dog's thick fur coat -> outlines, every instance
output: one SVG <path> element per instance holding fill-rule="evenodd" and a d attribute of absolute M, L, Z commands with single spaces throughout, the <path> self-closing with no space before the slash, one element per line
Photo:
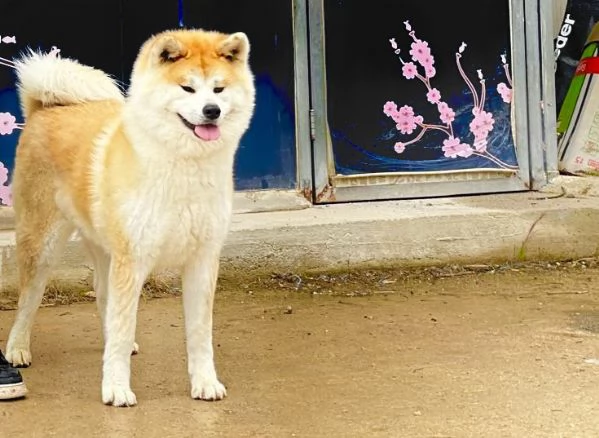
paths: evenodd
<path fill-rule="evenodd" d="M 224 385 L 218 380 L 214 364 L 212 341 L 212 307 L 221 251 L 228 229 L 232 208 L 234 154 L 252 116 L 255 96 L 253 78 L 248 64 L 249 42 L 244 33 L 226 34 L 196 30 L 163 31 L 143 44 L 133 68 L 130 87 L 126 99 L 109 75 L 73 60 L 31 52 L 16 63 L 19 93 L 26 124 L 19 141 L 12 184 L 15 215 L 20 292 L 18 312 L 8 340 L 6 358 L 15 365 L 26 366 L 31 362 L 30 339 L 34 316 L 40 304 L 52 261 L 75 230 L 79 232 L 94 265 L 94 287 L 104 335 L 102 401 L 117 406 L 136 405 L 136 397 L 130 386 L 130 355 L 135 348 L 136 315 L 141 288 L 148 275 L 156 268 L 177 267 L 182 269 L 184 310 L 191 395 L 195 399 L 217 400 L 227 395 Z"/>

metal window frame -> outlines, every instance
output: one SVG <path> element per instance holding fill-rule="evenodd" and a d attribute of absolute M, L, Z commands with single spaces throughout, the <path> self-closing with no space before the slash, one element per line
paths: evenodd
<path fill-rule="evenodd" d="M 299 135 L 304 135 L 298 142 L 298 178 L 300 190 L 307 192 L 308 165 L 304 132 L 307 122 L 312 139 L 312 198 L 315 203 L 411 198 L 534 190 L 546 184 L 557 173 L 557 146 L 555 134 L 555 98 L 552 59 L 552 34 L 553 10 L 548 2 L 541 0 L 510 0 L 512 54 L 511 59 L 514 88 L 513 127 L 519 169 L 516 173 L 491 170 L 472 170 L 445 172 L 371 174 L 336 177 L 327 122 L 327 94 L 325 48 L 324 0 L 294 0 L 297 15 L 294 19 L 297 39 L 306 31 L 309 53 L 296 41 L 296 96 L 299 118 L 297 127 Z M 309 64 L 310 106 L 306 110 L 305 82 L 305 64 Z M 310 56 L 307 63 L 300 58 L 306 54 Z M 308 23 L 302 22 L 306 12 Z"/>
<path fill-rule="evenodd" d="M 296 164 L 296 188 L 290 190 L 284 189 L 250 190 L 236 191 L 234 195 L 234 211 L 238 213 L 245 213 L 269 211 L 302 209 L 310 206 L 313 199 L 312 147 L 310 134 L 311 130 L 309 113 L 310 105 L 310 83 L 309 60 L 307 4 L 306 0 L 290 0 L 292 4 L 292 18 L 294 63 L 294 85 Z"/>
<path fill-rule="evenodd" d="M 308 36 L 309 38 L 307 0 L 292 0 L 293 4 L 294 65 L 295 75 L 295 93 L 296 149 L 298 190 L 305 198 L 311 201 L 313 198 L 312 193 L 313 183 L 311 134 L 312 130 L 310 116 L 310 84 L 309 53 Z"/>

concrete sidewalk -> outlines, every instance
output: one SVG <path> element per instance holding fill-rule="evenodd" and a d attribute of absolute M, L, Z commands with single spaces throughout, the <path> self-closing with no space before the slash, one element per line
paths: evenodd
<path fill-rule="evenodd" d="M 546 259 L 560 260 L 596 256 L 599 252 L 599 184 L 595 178 L 559 178 L 542 192 L 535 192 L 433 199 L 358 203 L 338 205 L 317 206 L 301 210 L 235 214 L 230 235 L 223 253 L 221 275 L 227 277 L 277 272 L 299 272 L 311 270 L 335 270 L 369 266 L 480 263 Z M 56 270 L 56 277 L 64 287 L 84 289 L 91 273 L 79 243 L 75 239 L 69 245 Z M 14 250 L 14 234 L 10 229 L 0 232 L 2 290 L 6 292 L 14 289 L 16 278 Z"/>

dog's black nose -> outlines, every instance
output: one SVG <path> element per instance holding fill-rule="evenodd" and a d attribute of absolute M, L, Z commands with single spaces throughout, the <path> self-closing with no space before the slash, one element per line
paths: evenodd
<path fill-rule="evenodd" d="M 207 104 L 203 109 L 203 113 L 206 118 L 210 120 L 214 120 L 218 119 L 221 113 L 221 110 L 218 105 L 212 104 Z"/>

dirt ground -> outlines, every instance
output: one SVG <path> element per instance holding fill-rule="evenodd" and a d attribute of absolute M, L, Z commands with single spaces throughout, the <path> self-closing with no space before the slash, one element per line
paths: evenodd
<path fill-rule="evenodd" d="M 34 366 L 22 371 L 31 394 L 24 400 L 0 404 L 0 437 L 63 437 L 433 437 L 599 437 L 599 268 L 595 259 L 577 262 L 495 267 L 477 266 L 409 271 L 392 270 L 316 276 L 274 275 L 250 282 L 222 281 L 216 305 L 215 338 L 218 370 L 230 393 L 224 401 L 212 403 L 190 400 L 186 372 L 181 304 L 179 296 L 142 300 L 137 330 L 141 353 L 133 358 L 133 386 L 140 405 L 120 410 L 100 404 L 101 339 L 94 303 L 48 306 L 40 310 L 33 338 Z M 14 311 L 0 311 L 0 345 L 4 346 Z"/>

